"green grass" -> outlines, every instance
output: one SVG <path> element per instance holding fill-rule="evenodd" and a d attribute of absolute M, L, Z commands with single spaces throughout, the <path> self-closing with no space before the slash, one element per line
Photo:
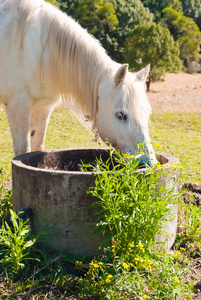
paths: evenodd
<path fill-rule="evenodd" d="M 153 114 L 151 118 L 150 131 L 151 138 L 153 142 L 161 145 L 163 147 L 160 149 L 155 149 L 165 153 L 169 153 L 173 155 L 179 159 L 183 169 L 182 182 L 188 182 L 201 183 L 201 124 L 200 120 L 201 116 L 201 113 L 175 113 L 159 112 Z"/>
<path fill-rule="evenodd" d="M 0 109 L 0 124 L 1 128 L 0 133 L 0 168 L 3 168 L 5 174 L 4 175 L 5 179 L 11 179 L 11 162 L 13 155 L 14 157 L 12 142 L 11 132 L 10 132 L 6 114 L 5 111 L 1 111 Z"/>
<path fill-rule="evenodd" d="M 197 183 L 201 182 L 201 121 L 200 123 L 201 113 L 179 113 L 173 112 L 169 113 L 163 112 L 154 112 L 151 117 L 150 128 L 150 134 L 152 142 L 162 145 L 162 148 L 155 148 L 156 152 L 173 154 L 171 155 L 178 157 L 183 168 L 182 182 L 192 182 Z M 97 142 L 94 142 L 94 138 L 78 121 L 75 117 L 69 114 L 67 110 L 58 107 L 53 113 L 51 117 L 47 132 L 45 147 L 47 149 L 82 147 L 95 147 L 99 146 Z M 0 111 L 0 121 L 1 125 L 0 140 L 0 166 L 3 167 L 5 174 L 5 179 L 11 179 L 11 160 L 14 155 L 12 148 L 12 139 L 6 116 L 5 111 Z"/>

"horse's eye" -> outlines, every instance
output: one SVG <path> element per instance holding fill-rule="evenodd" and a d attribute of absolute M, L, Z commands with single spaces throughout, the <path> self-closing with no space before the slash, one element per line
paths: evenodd
<path fill-rule="evenodd" d="M 127 120 L 127 115 L 123 112 L 118 112 L 117 111 L 116 116 L 121 122 L 122 120 L 125 121 Z"/>

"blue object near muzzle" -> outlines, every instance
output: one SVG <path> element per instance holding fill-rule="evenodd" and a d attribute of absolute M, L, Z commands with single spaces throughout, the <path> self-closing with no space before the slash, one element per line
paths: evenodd
<path fill-rule="evenodd" d="M 142 166 L 147 167 L 152 167 L 154 165 L 154 161 L 153 163 L 148 156 L 143 155 L 139 157 L 140 164 L 139 162 L 139 164 L 142 168 Z"/>

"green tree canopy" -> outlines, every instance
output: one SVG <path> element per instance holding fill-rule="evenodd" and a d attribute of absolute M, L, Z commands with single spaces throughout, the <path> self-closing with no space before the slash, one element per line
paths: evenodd
<path fill-rule="evenodd" d="M 48 0 L 51 2 L 59 2 L 62 10 L 66 12 L 74 18 L 85 28 L 98 39 L 100 40 L 103 46 L 111 57 L 115 60 L 121 63 L 125 61 L 124 50 L 124 45 L 126 40 L 130 33 L 134 30 L 136 26 L 148 24 L 149 25 L 153 24 L 154 17 L 162 26 L 168 28 L 170 32 L 178 43 L 180 47 L 180 58 L 185 62 L 183 63 L 187 66 L 190 61 L 198 60 L 201 40 L 200 39 L 200 32 L 198 27 L 192 19 L 184 15 L 182 9 L 184 9 L 184 13 L 197 17 L 201 24 L 200 6 L 201 6 L 200 0 L 129 0 L 56 0 Z"/>
<path fill-rule="evenodd" d="M 179 47 L 177 43 L 175 43 L 173 38 L 170 34 L 169 30 L 155 23 L 151 23 L 153 24 L 148 24 L 136 26 L 132 31 L 126 40 L 125 47 L 125 58 L 128 63 L 133 71 L 137 71 L 143 67 L 150 63 L 151 65 L 150 77 L 149 77 L 151 81 L 156 81 L 162 78 L 162 77 L 165 72 L 174 72 L 180 70 L 181 66 L 179 55 Z"/>
<path fill-rule="evenodd" d="M 193 19 L 199 27 L 201 31 L 201 1 L 199 0 L 181 0 L 183 7 L 183 12 L 186 17 L 189 17 Z"/>
<path fill-rule="evenodd" d="M 94 35 L 103 45 L 107 50 L 110 48 L 110 44 L 113 44 L 114 42 L 110 36 L 110 32 L 114 30 L 118 23 L 118 20 L 116 16 L 114 8 L 112 3 L 107 2 L 103 0 L 72 0 L 65 3 L 61 3 L 61 8 L 75 19 L 78 20 L 81 25 L 88 30 L 89 33 Z"/>
<path fill-rule="evenodd" d="M 169 30 L 173 34 L 175 41 L 178 41 L 180 48 L 180 58 L 185 62 L 183 63 L 187 66 L 190 61 L 195 61 L 199 59 L 200 55 L 201 33 L 198 26 L 197 25 L 193 20 L 193 19 L 183 16 L 183 14 L 178 12 L 173 9 L 169 8 L 165 8 L 163 11 L 164 15 L 164 20 L 167 25 Z"/>
<path fill-rule="evenodd" d="M 151 12 L 154 14 L 155 20 L 156 22 L 160 22 L 159 21 L 162 16 L 162 12 L 164 8 L 169 7 L 170 7 L 178 11 L 182 11 L 182 4 L 180 0 L 162 0 L 164 1 L 158 0 L 141 0 L 141 1 L 144 5 L 144 6 L 149 8 L 150 12 Z"/>
<path fill-rule="evenodd" d="M 193 19 L 194 19 L 195 22 L 196 20 L 201 14 L 201 1 L 199 0 L 179 0 L 182 2 L 183 10 L 184 15 Z"/>
<path fill-rule="evenodd" d="M 111 56 L 120 62 L 123 62 L 123 53 L 124 43 L 126 39 L 131 31 L 136 25 L 149 23 L 149 24 L 153 22 L 153 15 L 154 14 L 150 13 L 149 9 L 144 7 L 143 3 L 139 0 L 113 0 L 112 2 L 114 6 L 115 12 L 119 22 L 117 27 L 116 28 L 111 34 L 117 41 L 117 46 L 113 51 L 113 53 L 111 53 Z"/>
<path fill-rule="evenodd" d="M 123 62 L 123 49 L 125 40 L 130 32 L 134 26 L 141 24 L 150 23 L 153 19 L 153 15 L 150 13 L 148 8 L 145 8 L 140 0 L 71 0 L 67 1 L 59 0 L 61 9 L 66 12 L 74 18 L 79 21 L 79 23 L 98 39 L 100 40 L 103 46 L 108 52 L 109 55 L 114 59 L 119 62 Z"/>
<path fill-rule="evenodd" d="M 59 2 L 60 1 L 54 0 L 44 0 L 47 2 L 51 3 L 53 5 L 58 7 L 59 8 L 60 7 Z"/>

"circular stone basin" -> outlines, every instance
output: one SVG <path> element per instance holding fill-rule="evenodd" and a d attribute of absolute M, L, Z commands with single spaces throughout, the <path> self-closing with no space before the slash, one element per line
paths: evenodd
<path fill-rule="evenodd" d="M 75 255 L 90 256 L 100 253 L 99 246 L 103 238 L 100 233 L 93 234 L 98 221 L 97 208 L 88 208 L 96 199 L 87 194 L 89 187 L 94 185 L 95 179 L 95 175 L 91 172 L 81 172 L 79 165 L 81 162 L 95 164 L 95 159 L 101 157 L 103 161 L 109 159 L 109 149 L 82 149 L 69 149 L 42 151 L 28 153 L 15 157 L 12 161 L 13 206 L 13 208 L 17 213 L 27 208 L 31 208 L 33 213 L 30 217 L 30 223 L 33 234 L 37 234 L 44 229 L 48 231 L 46 238 L 39 245 L 50 251 L 61 251 Z M 169 234 L 169 238 L 163 235 L 156 236 L 156 240 L 165 242 L 166 249 L 170 249 L 175 240 L 177 225 L 177 207 L 175 206 L 169 221 L 163 230 Z M 179 163 L 178 159 L 170 155 L 165 154 L 157 155 L 158 161 L 165 166 L 166 164 Z M 167 181 L 169 187 L 173 186 L 178 171 L 171 169 L 171 174 L 165 175 L 160 179 L 162 183 Z M 138 172 L 144 172 L 144 169 L 139 169 Z M 174 190 L 177 192 L 177 185 Z"/>

